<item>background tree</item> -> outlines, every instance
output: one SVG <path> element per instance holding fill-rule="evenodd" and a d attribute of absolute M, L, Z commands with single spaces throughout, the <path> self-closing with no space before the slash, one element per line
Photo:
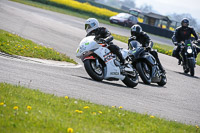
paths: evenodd
<path fill-rule="evenodd" d="M 152 12 L 153 12 L 153 9 L 151 5 L 144 4 L 146 5 L 142 5 L 139 9 L 143 12 L 147 12 L 145 13 Z"/>
<path fill-rule="evenodd" d="M 130 8 L 135 8 L 136 6 L 135 1 L 133 0 L 124 0 L 123 2 L 122 0 L 122 5 L 123 5 Z"/>

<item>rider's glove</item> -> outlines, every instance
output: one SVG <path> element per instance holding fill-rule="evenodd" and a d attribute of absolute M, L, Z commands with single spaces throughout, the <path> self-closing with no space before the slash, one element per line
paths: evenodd
<path fill-rule="evenodd" d="M 151 47 L 149 46 L 147 46 L 146 49 L 147 51 L 151 51 Z"/>
<path fill-rule="evenodd" d="M 100 43 L 106 44 L 106 42 L 103 38 L 99 38 L 98 42 L 99 40 L 99 44 Z"/>
<path fill-rule="evenodd" d="M 178 42 L 174 42 L 174 45 L 177 46 L 178 44 Z"/>
<path fill-rule="evenodd" d="M 114 42 L 109 42 L 108 45 L 112 45 L 113 43 Z"/>

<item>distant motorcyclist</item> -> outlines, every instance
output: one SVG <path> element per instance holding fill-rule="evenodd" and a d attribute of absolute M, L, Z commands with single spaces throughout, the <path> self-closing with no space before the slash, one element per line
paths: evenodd
<path fill-rule="evenodd" d="M 152 50 L 153 44 L 153 43 L 150 38 L 147 34 L 148 33 L 143 32 L 141 26 L 136 24 L 137 25 L 133 25 L 131 28 L 131 36 L 128 41 L 128 45 L 130 45 L 130 42 L 133 40 L 135 40 L 139 42 L 142 46 L 143 47 L 144 47 L 148 48 L 150 52 L 154 57 L 155 58 L 162 73 L 165 73 L 165 70 L 161 64 L 160 60 L 159 60 L 157 52 L 153 49 Z"/>
<path fill-rule="evenodd" d="M 86 20 L 85 25 L 85 29 L 87 33 L 86 37 L 87 36 L 95 36 L 95 40 L 98 41 L 102 41 L 107 39 L 108 38 L 112 37 L 110 32 L 104 27 L 99 27 L 99 23 L 97 19 L 93 18 L 90 18 Z M 115 45 L 111 42 L 107 43 L 110 45 L 107 48 L 113 53 L 117 55 L 120 60 L 120 62 L 123 66 L 124 65 L 125 59 L 123 57 L 121 51 L 120 53 L 120 48 L 116 45 Z"/>
<path fill-rule="evenodd" d="M 177 58 L 179 61 L 178 60 L 178 65 L 182 64 L 181 63 L 181 59 L 179 53 L 181 49 L 180 44 L 186 40 L 191 39 L 191 35 L 193 35 L 195 40 L 198 40 L 198 37 L 195 31 L 192 27 L 189 26 L 189 20 L 187 18 L 183 18 L 185 19 L 182 19 L 181 24 L 181 26 L 177 28 L 176 29 L 173 36 L 172 37 L 172 41 L 175 45 L 175 47 L 174 47 L 172 56 Z M 200 52 L 200 48 L 198 46 L 194 45 L 196 48 L 198 54 Z M 183 56 L 184 58 L 184 53 Z"/>

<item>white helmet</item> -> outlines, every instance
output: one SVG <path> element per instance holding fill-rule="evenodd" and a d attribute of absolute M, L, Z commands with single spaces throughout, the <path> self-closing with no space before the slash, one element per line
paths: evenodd
<path fill-rule="evenodd" d="M 140 25 L 136 24 L 132 26 L 131 29 L 131 35 L 134 36 L 138 35 L 139 34 L 142 32 L 142 29 Z"/>
<path fill-rule="evenodd" d="M 85 25 L 85 29 L 87 33 L 87 34 L 93 30 L 97 29 L 99 27 L 99 23 L 97 19 L 93 18 L 90 18 L 86 20 Z"/>

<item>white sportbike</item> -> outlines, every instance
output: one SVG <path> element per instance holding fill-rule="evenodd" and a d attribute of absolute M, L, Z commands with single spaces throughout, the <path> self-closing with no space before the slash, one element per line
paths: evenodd
<path fill-rule="evenodd" d="M 102 81 L 103 79 L 111 81 L 114 80 L 122 80 L 122 81 L 125 85 L 129 87 L 133 87 L 137 86 L 138 82 L 138 76 L 136 70 L 131 64 L 127 63 L 126 65 L 122 67 L 118 58 L 115 54 L 111 53 L 111 52 L 107 47 L 109 42 L 113 40 L 113 38 L 106 40 L 102 43 L 98 42 L 94 40 L 95 36 L 89 36 L 82 39 L 76 52 L 76 57 L 81 59 L 83 61 L 85 69 L 91 78 L 97 81 Z M 129 50 L 123 49 L 121 49 L 122 54 L 124 58 L 128 63 L 129 58 Z"/>

